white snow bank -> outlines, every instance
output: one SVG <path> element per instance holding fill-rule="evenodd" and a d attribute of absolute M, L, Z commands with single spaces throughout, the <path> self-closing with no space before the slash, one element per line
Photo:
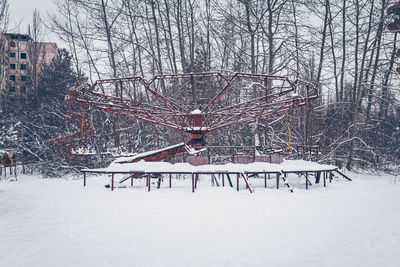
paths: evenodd
<path fill-rule="evenodd" d="M 148 162 L 142 161 L 131 163 L 119 164 L 120 160 L 118 158 L 106 168 L 102 169 L 91 169 L 93 170 L 85 169 L 81 171 L 98 172 L 107 172 L 105 173 L 120 172 L 130 173 L 137 172 L 154 173 L 158 172 L 171 173 L 183 173 L 187 172 L 192 173 L 200 172 L 217 173 L 227 172 L 236 173 L 240 172 L 247 173 L 279 172 L 293 172 L 316 171 L 324 171 L 337 169 L 337 167 L 332 165 L 319 164 L 315 162 L 311 162 L 302 160 L 287 160 L 280 164 L 274 164 L 263 162 L 257 162 L 245 164 L 236 164 L 230 163 L 223 165 L 205 165 L 195 166 L 188 163 L 177 163 L 173 164 L 166 162 Z"/>
<path fill-rule="evenodd" d="M 400 211 L 400 184 L 393 184 L 391 177 L 356 176 L 352 174 L 353 182 L 348 182 L 342 179 L 333 182 L 326 188 L 314 185 L 311 190 L 296 190 L 294 194 L 288 194 L 286 190 L 275 190 L 273 180 L 268 181 L 269 189 L 264 189 L 262 179 L 250 181 L 257 193 L 250 195 L 242 182 L 242 191 L 238 192 L 231 188 L 210 187 L 210 179 L 203 175 L 198 185 L 200 189 L 194 194 L 190 192 L 190 179 L 183 180 L 173 179 L 173 189 L 168 189 L 168 183 L 163 183 L 161 189 L 146 192 L 144 180 L 134 180 L 134 188 L 119 189 L 112 192 L 101 186 L 109 180 L 108 175 L 90 177 L 88 187 L 82 187 L 82 180 L 50 179 L 41 179 L 30 177 L 19 177 L 18 182 L 0 182 L 0 265 L 16 267 L 37 266 L 43 267 L 66 266 L 82 267 L 137 266 L 194 266 L 218 267 L 223 266 L 282 266 L 333 267 L 378 266 L 397 267 L 400 260 Z M 288 180 L 298 180 L 296 175 L 290 174 Z"/>

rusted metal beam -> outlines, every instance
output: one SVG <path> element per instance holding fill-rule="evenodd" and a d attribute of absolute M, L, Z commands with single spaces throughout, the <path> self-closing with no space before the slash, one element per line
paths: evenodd
<path fill-rule="evenodd" d="M 291 81 L 288 77 L 262 74 L 241 73 L 203 72 L 199 73 L 167 74 L 155 75 L 150 81 L 138 76 L 97 80 L 93 85 L 84 84 L 71 90 L 71 102 L 76 101 L 103 111 L 143 121 L 189 133 L 191 141 L 188 143 L 194 147 L 203 147 L 205 134 L 211 131 L 254 120 L 258 118 L 262 118 L 303 105 L 318 95 L 301 97 L 288 95 L 299 86 L 304 86 L 315 89 L 314 85 L 301 80 Z M 219 91 L 205 106 L 199 113 L 194 113 L 188 108 L 179 103 L 171 96 L 160 91 L 168 80 L 203 78 L 208 78 L 219 80 Z M 222 99 L 235 87 L 240 86 L 236 81 L 244 79 L 255 81 L 245 90 L 250 90 L 259 83 L 265 91 L 267 88 L 260 83 L 266 81 L 278 81 L 276 88 L 277 92 L 267 92 L 260 97 L 243 101 L 239 100 L 227 107 L 218 107 Z M 123 96 L 122 88 L 137 87 L 148 92 L 152 97 L 153 102 L 139 101 L 134 101 Z M 186 151 L 171 151 L 162 157 L 146 158 L 150 160 L 159 160 L 183 153 Z M 118 95 L 113 95 L 106 90 L 114 85 L 118 86 L 121 91 Z"/>
<path fill-rule="evenodd" d="M 346 179 L 350 181 L 351 181 L 353 180 L 341 172 L 339 170 L 335 169 L 334 171 L 336 172 Z"/>

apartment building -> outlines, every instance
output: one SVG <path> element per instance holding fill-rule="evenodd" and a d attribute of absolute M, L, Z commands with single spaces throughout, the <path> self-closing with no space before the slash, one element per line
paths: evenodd
<path fill-rule="evenodd" d="M 34 42 L 29 35 L 23 34 L 4 33 L 0 35 L 0 109 L 4 111 L 4 103 L 7 101 L 20 101 L 30 95 L 34 87 L 35 79 L 35 73 L 39 73 L 44 64 L 49 64 L 54 57 L 58 54 L 58 48 L 55 43 L 45 42 Z"/>

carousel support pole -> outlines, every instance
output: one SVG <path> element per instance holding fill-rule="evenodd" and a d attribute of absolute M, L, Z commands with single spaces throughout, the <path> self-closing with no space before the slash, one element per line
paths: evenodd
<path fill-rule="evenodd" d="M 194 179 L 194 175 L 192 172 L 192 192 L 194 193 L 195 192 Z"/>
<path fill-rule="evenodd" d="M 222 174 L 222 185 L 224 188 L 224 174 Z"/>
<path fill-rule="evenodd" d="M 237 177 L 237 191 L 239 191 L 239 181 L 240 175 L 238 172 Z"/>
<path fill-rule="evenodd" d="M 112 173 L 111 184 L 111 191 L 115 190 L 114 189 L 114 173 Z"/>
<path fill-rule="evenodd" d="M 268 174 L 264 173 L 264 187 L 267 188 L 267 175 Z"/>
<path fill-rule="evenodd" d="M 131 186 L 133 186 L 133 177 L 131 177 Z"/>
<path fill-rule="evenodd" d="M 276 188 L 279 189 L 279 173 L 276 173 Z"/>
<path fill-rule="evenodd" d="M 306 172 L 306 177 L 305 175 L 306 181 L 306 190 L 308 190 L 308 172 Z"/>
<path fill-rule="evenodd" d="M 199 178 L 199 174 L 195 174 L 195 189 L 197 189 L 197 183 Z"/>
<path fill-rule="evenodd" d="M 86 172 L 83 172 L 83 177 L 84 175 L 83 179 L 84 177 L 84 184 L 83 184 L 85 188 L 86 184 Z"/>
<path fill-rule="evenodd" d="M 169 174 L 169 188 L 171 188 L 171 178 L 172 174 Z"/>
<path fill-rule="evenodd" d="M 323 177 L 324 187 L 326 187 L 326 183 L 327 173 L 325 170 L 323 173 Z"/>
<path fill-rule="evenodd" d="M 148 187 L 148 192 L 150 192 L 151 183 L 150 178 L 150 174 L 148 174 L 147 177 L 148 183 L 147 181 Z"/>

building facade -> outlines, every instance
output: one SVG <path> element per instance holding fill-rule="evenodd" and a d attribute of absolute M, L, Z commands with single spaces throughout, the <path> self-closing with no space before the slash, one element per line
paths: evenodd
<path fill-rule="evenodd" d="M 0 96 L 1 110 L 0 112 L 5 110 L 5 103 L 10 103 L 18 101 L 24 102 L 28 96 L 32 94 L 37 82 L 37 75 L 45 64 L 49 64 L 53 58 L 57 56 L 58 52 L 58 48 L 55 43 L 45 42 L 34 42 L 30 36 L 25 34 L 19 34 L 5 33 L 0 35 Z"/>

